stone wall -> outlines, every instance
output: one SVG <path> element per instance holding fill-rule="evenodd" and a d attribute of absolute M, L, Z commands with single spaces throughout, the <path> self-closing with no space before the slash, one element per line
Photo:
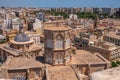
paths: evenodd
<path fill-rule="evenodd" d="M 73 65 L 77 70 L 80 74 L 88 75 L 94 72 L 102 70 L 107 68 L 107 63 L 100 63 L 96 64 L 79 64 Z"/>
<path fill-rule="evenodd" d="M 103 49 L 98 47 L 92 46 L 89 45 L 89 50 L 93 52 L 97 52 L 105 58 L 109 60 L 110 60 L 110 51 L 108 50 Z"/>
<path fill-rule="evenodd" d="M 8 70 L 8 73 L 9 79 L 14 79 L 18 77 L 19 76 L 27 78 L 27 71 L 25 70 Z"/>
<path fill-rule="evenodd" d="M 24 77 L 26 79 L 35 79 L 42 80 L 42 79 L 44 75 L 44 71 L 45 73 L 44 68 L 30 68 L 32 69 L 27 69 L 13 70 L 8 70 L 8 77 L 9 79 L 13 79 L 18 77 L 21 76 L 19 77 Z M 6 72 L 6 74 L 7 74 L 7 73 Z"/>

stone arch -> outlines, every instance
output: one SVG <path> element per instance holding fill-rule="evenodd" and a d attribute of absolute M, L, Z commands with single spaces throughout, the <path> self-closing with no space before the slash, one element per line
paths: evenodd
<path fill-rule="evenodd" d="M 64 57 L 62 53 L 57 53 L 56 58 L 56 64 L 63 64 L 64 60 L 63 62 L 64 58 Z"/>
<path fill-rule="evenodd" d="M 70 38 L 70 32 L 66 32 L 66 37 L 69 38 Z"/>
<path fill-rule="evenodd" d="M 52 54 L 50 53 L 45 54 L 48 56 L 46 56 L 46 60 L 48 63 L 52 63 Z"/>
<path fill-rule="evenodd" d="M 60 33 L 56 35 L 55 38 L 57 40 L 61 39 L 64 40 L 64 36 Z"/>
<path fill-rule="evenodd" d="M 64 37 L 60 34 L 58 34 L 55 39 L 55 49 L 63 49 L 64 43 Z"/>
<path fill-rule="evenodd" d="M 63 57 L 62 53 L 57 53 L 56 58 L 58 59 L 59 58 L 63 58 Z"/>
<path fill-rule="evenodd" d="M 18 75 L 14 78 L 12 79 L 19 80 L 26 80 L 26 78 L 24 76 Z"/>

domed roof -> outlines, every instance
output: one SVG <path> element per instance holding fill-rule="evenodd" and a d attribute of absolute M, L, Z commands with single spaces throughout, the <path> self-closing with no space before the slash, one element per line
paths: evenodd
<path fill-rule="evenodd" d="M 30 39 L 27 35 L 23 33 L 21 33 L 17 34 L 17 35 L 14 39 L 14 41 L 19 42 L 26 42 L 30 41 Z"/>

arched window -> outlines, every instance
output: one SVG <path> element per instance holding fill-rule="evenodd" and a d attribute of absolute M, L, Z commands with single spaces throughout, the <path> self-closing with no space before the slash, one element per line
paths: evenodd
<path fill-rule="evenodd" d="M 55 63 L 58 64 L 62 64 L 63 62 L 64 57 L 63 56 L 61 53 L 57 53 Z"/>
<path fill-rule="evenodd" d="M 35 76 L 38 77 L 39 77 L 40 73 L 40 71 L 41 70 L 37 69 L 35 71 Z"/>
<path fill-rule="evenodd" d="M 53 48 L 53 41 L 51 39 L 47 39 L 47 43 L 46 47 L 49 48 Z"/>
<path fill-rule="evenodd" d="M 14 78 L 12 79 L 15 80 L 26 80 L 26 78 L 24 76 L 18 75 Z"/>
<path fill-rule="evenodd" d="M 52 63 L 52 58 L 51 53 L 48 53 L 46 57 L 46 59 L 48 63 Z"/>
<path fill-rule="evenodd" d="M 63 40 L 64 40 L 63 36 L 59 34 L 60 35 L 57 35 L 55 42 L 55 49 L 63 49 Z"/>

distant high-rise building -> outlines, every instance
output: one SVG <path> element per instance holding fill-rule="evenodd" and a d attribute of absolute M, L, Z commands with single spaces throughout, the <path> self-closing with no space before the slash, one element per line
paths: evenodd
<path fill-rule="evenodd" d="M 110 15 L 111 14 L 111 10 L 113 9 L 110 8 L 102 8 L 103 12 L 103 14 L 107 14 Z"/>
<path fill-rule="evenodd" d="M 104 11 L 100 8 L 93 8 L 93 13 L 98 14 L 100 14 Z"/>
<path fill-rule="evenodd" d="M 120 8 L 119 8 L 116 13 L 116 16 L 119 17 L 120 17 Z"/>
<path fill-rule="evenodd" d="M 88 7 L 84 7 L 84 12 L 87 13 L 93 13 L 93 8 L 92 7 L 86 8 Z"/>

